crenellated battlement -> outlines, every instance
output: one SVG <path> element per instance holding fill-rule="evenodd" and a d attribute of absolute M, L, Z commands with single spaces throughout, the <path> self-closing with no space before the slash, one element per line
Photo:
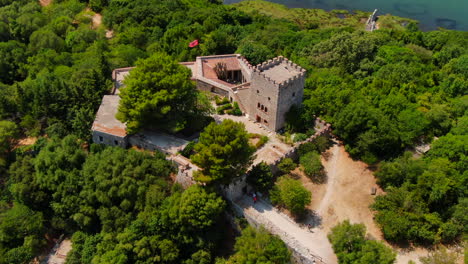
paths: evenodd
<path fill-rule="evenodd" d="M 301 67 L 283 56 L 279 56 L 274 58 L 257 65 L 253 69 L 253 73 L 259 75 L 263 78 L 275 85 L 281 88 L 286 87 L 292 83 L 305 77 L 306 70 Z M 287 69 L 287 74 L 292 75 L 285 80 L 277 81 L 279 80 L 274 80 L 275 76 L 270 75 L 274 73 L 266 73 L 275 67 L 280 67 L 283 66 Z M 288 72 L 288 67 L 290 68 Z"/>
<path fill-rule="evenodd" d="M 250 70 L 253 71 L 254 67 L 255 66 L 252 66 L 248 60 L 244 57 L 240 55 L 237 55 L 237 57 L 239 60 L 239 62 Z"/>
<path fill-rule="evenodd" d="M 303 71 L 296 75 L 292 77 L 291 77 L 279 84 L 279 87 L 282 88 L 286 87 L 292 83 L 293 83 L 300 79 L 305 78 L 305 74 L 306 72 L 303 68 Z"/>

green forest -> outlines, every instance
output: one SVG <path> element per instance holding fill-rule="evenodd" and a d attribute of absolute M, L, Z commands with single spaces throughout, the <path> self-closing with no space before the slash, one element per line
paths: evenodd
<path fill-rule="evenodd" d="M 215 140 L 209 135 L 218 133 L 245 138 L 245 131 L 234 124 L 225 124 L 227 132 L 209 124 L 195 148 L 194 160 L 204 168 L 200 181 L 211 183 L 205 187 L 196 185 L 184 190 L 171 179 L 175 169 L 160 152 L 154 154 L 92 144 L 90 129 L 103 95 L 108 94 L 112 87 L 111 72 L 115 68 L 139 65 L 148 69 L 162 61 L 171 65 L 203 55 L 241 53 L 254 65 L 281 54 L 307 70 L 303 104 L 288 113 L 287 133 L 310 133 L 317 115 L 332 124 L 333 134 L 343 141 L 347 150 L 353 158 L 366 162 L 376 170 L 375 175 L 385 194 L 377 197 L 372 207 L 376 214 L 375 220 L 389 243 L 410 243 L 425 246 L 465 241 L 468 231 L 468 32 L 444 30 L 421 32 L 416 21 L 386 15 L 381 17 L 379 30 L 367 33 L 362 22 L 369 13 L 294 9 L 258 0 L 224 6 L 220 0 L 55 0 L 45 7 L 36 0 L 0 0 L 0 168 L 0 263 L 27 263 L 50 246 L 51 238 L 65 234 L 72 238 L 73 248 L 66 263 L 287 263 L 292 255 L 281 240 L 265 231 L 246 227 L 236 239 L 229 233 L 224 214 L 229 205 L 216 191 L 215 184 L 224 184 L 246 169 L 252 151 L 245 140 L 240 144 Z M 212 110 L 197 106 L 192 83 L 177 79 L 170 84 L 178 93 L 173 101 L 193 98 L 193 112 L 178 115 L 186 105 L 179 103 L 167 116 L 158 116 L 164 129 L 171 131 L 203 126 L 208 122 L 186 123 L 187 119 L 208 115 Z M 363 238 L 361 226 L 353 227 L 346 223 L 335 231 L 357 230 L 356 242 L 363 251 L 382 251 L 382 263 L 391 263 L 394 254 Z M 129 129 L 138 130 L 150 116 L 132 111 L 138 104 L 128 92 L 128 104 L 121 106 L 121 120 L 134 120 Z M 207 146 L 231 144 L 244 152 L 231 148 L 224 158 L 214 161 Z M 319 177 L 318 153 L 302 159 L 311 175 Z M 410 152 L 416 145 L 431 143 L 431 150 L 417 158 Z M 349 263 L 372 263 L 372 257 L 363 253 Z M 259 184 L 266 189 L 272 188 L 272 177 L 269 173 Z M 39 138 L 32 146 L 19 146 L 19 141 L 26 138 Z M 336 251 L 345 252 L 337 236 L 330 235 Z M 234 168 L 224 160 L 236 158 L 242 166 Z M 200 46 L 189 48 L 187 43 L 199 39 Z M 96 14 L 102 15 L 102 24 L 92 20 Z M 178 78 L 186 78 L 190 73 L 182 71 Z"/>

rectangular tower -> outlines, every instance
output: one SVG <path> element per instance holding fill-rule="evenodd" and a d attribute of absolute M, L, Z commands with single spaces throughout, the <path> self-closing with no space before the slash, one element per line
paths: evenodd
<path fill-rule="evenodd" d="M 302 103 L 305 75 L 305 70 L 287 59 L 280 56 L 258 65 L 253 69 L 251 83 L 249 109 L 249 117 L 254 120 L 260 123 L 272 131 L 276 131 L 284 127 L 285 123 L 285 115 L 293 104 L 298 106 Z"/>

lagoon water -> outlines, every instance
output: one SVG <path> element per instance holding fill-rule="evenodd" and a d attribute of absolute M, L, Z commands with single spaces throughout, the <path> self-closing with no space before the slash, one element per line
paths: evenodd
<path fill-rule="evenodd" d="M 360 10 L 372 12 L 375 8 L 379 10 L 378 14 L 390 14 L 402 17 L 412 18 L 419 21 L 421 30 L 433 30 L 441 27 L 459 30 L 468 31 L 468 0 L 267 0 L 269 1 L 285 5 L 292 8 L 318 8 L 327 10 L 338 9 L 345 9 L 351 11 L 356 10 Z M 242 0 L 225 0 L 226 4 L 239 2 Z"/>

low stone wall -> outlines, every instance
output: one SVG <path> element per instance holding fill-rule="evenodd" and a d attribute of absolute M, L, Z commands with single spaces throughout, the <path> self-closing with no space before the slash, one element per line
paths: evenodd
<path fill-rule="evenodd" d="M 288 234 L 280 230 L 266 218 L 260 216 L 260 217 L 254 214 L 255 210 L 251 210 L 247 213 L 240 206 L 235 203 L 231 203 L 234 213 L 238 216 L 244 217 L 250 225 L 258 229 L 258 228 L 263 227 L 269 232 L 280 237 L 284 241 L 286 245 L 291 251 L 294 259 L 296 263 L 303 264 L 325 264 L 320 257 L 313 254 L 307 249 L 302 247 L 299 242 L 292 237 Z M 277 210 L 275 207 L 273 210 Z"/>

